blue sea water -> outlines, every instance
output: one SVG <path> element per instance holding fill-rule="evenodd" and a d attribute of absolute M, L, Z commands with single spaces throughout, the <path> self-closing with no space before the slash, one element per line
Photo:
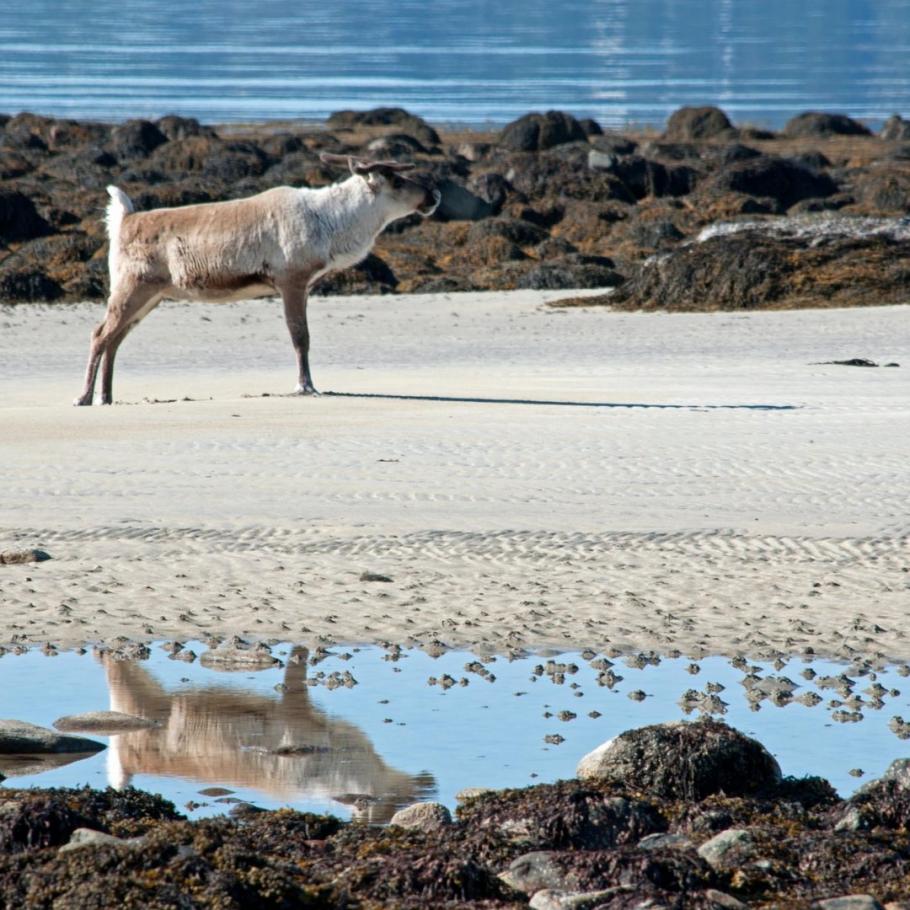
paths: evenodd
<path fill-rule="evenodd" d="M 320 118 L 337 109 L 399 104 L 438 123 L 501 124 L 528 110 L 554 108 L 597 119 L 605 125 L 659 124 L 679 105 L 708 103 L 722 105 L 736 122 L 776 127 L 805 109 L 842 111 L 876 124 L 893 112 L 910 113 L 910 0 L 586 0 L 342 0 L 318 4 L 297 0 L 33 0 L 5 4 L 0 21 L 0 113 L 27 110 L 56 115 L 108 119 L 180 113 L 210 122 L 294 118 Z"/>
<path fill-rule="evenodd" d="M 89 735 L 108 747 L 95 755 L 70 755 L 42 767 L 33 759 L 0 755 L 3 788 L 129 784 L 163 795 L 181 807 L 192 801 L 192 817 L 222 813 L 231 807 L 199 792 L 216 785 L 268 809 L 284 806 L 351 816 L 350 793 L 371 797 L 368 819 L 385 822 L 397 807 L 422 798 L 436 798 L 454 808 L 458 791 L 470 786 L 512 787 L 572 777 L 580 756 L 627 729 L 699 715 L 679 702 L 686 689 L 719 688 L 724 721 L 765 744 L 788 776 L 823 775 L 846 797 L 864 782 L 881 775 L 893 759 L 907 757 L 906 743 L 894 733 L 892 717 L 910 717 L 905 668 L 880 668 L 873 681 L 888 691 L 879 702 L 868 694 L 873 677 L 858 675 L 854 666 L 794 657 L 780 671 L 763 662 L 748 667 L 770 682 L 791 681 L 795 700 L 748 699 L 745 673 L 720 656 L 703 658 L 693 676 L 688 658 L 663 659 L 656 667 L 615 658 L 615 684 L 606 688 L 581 653 L 552 655 L 568 668 L 562 680 L 534 670 L 549 658 L 485 659 L 485 675 L 478 674 L 475 655 L 452 650 L 436 658 L 413 648 L 393 656 L 377 647 L 334 646 L 318 665 L 225 673 L 179 659 L 154 644 L 149 660 L 135 663 L 69 652 L 48 658 L 38 650 L 0 658 L 0 715 L 50 727 L 59 716 L 111 708 L 158 721 L 156 729 L 112 736 Z M 839 708 L 843 696 L 824 686 L 824 676 L 849 675 L 862 702 L 858 710 Z M 357 684 L 334 688 L 304 683 L 321 672 L 326 678 L 349 672 Z M 272 653 L 289 663 L 295 648 L 281 644 Z M 297 753 L 275 755 L 275 746 L 298 747 Z M 815 707 L 799 701 L 809 692 L 819 696 Z M 186 648 L 202 655 L 205 645 L 188 641 Z M 427 684 L 449 675 L 451 688 Z M 810 666 L 818 675 L 810 681 L 803 673 Z"/>

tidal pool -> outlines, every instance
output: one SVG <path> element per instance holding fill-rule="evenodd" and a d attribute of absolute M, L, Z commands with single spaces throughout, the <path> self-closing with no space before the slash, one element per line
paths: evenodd
<path fill-rule="evenodd" d="M 36 649 L 0 658 L 0 716 L 48 726 L 63 715 L 111 709 L 155 719 L 157 728 L 96 738 L 108 747 L 98 754 L 35 760 L 0 755 L 4 787 L 133 786 L 164 795 L 192 817 L 224 813 L 239 799 L 267 808 L 286 806 L 385 823 L 397 808 L 420 799 L 437 799 L 454 808 L 457 792 L 466 787 L 514 787 L 572 776 L 581 755 L 628 728 L 700 714 L 681 697 L 688 689 L 701 693 L 729 724 L 760 740 L 776 757 L 786 775 L 824 775 L 844 797 L 910 750 L 895 732 L 908 733 L 894 718 L 910 714 L 910 685 L 901 666 L 881 669 L 799 658 L 775 665 L 714 657 L 692 660 L 568 652 L 492 658 L 451 650 L 434 657 L 422 651 L 334 645 L 326 653 L 288 644 L 271 648 L 284 666 L 253 672 L 219 672 L 174 656 L 157 643 L 146 661 L 117 660 L 101 652 L 45 654 Z M 205 644 L 188 642 L 181 654 L 205 652 Z M 230 793 L 200 793 L 215 787 Z"/>

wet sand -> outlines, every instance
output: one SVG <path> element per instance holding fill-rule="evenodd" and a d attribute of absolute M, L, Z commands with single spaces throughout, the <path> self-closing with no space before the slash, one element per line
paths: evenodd
<path fill-rule="evenodd" d="M 0 642 L 57 643 L 240 634 L 260 638 L 463 645 L 480 652 L 556 646 L 755 655 L 813 649 L 818 655 L 910 657 L 904 619 L 910 586 L 910 474 L 907 470 L 910 308 L 675 315 L 551 309 L 542 304 L 565 291 L 316 299 L 311 306 L 314 378 L 326 395 L 314 400 L 286 395 L 293 383 L 293 356 L 277 302 L 161 306 L 120 349 L 114 408 L 72 409 L 99 305 L 0 307 L 0 549 L 40 546 L 53 557 L 42 564 L 0 566 Z M 853 357 L 902 362 L 901 368 L 860 368 L 818 364 Z M 391 582 L 361 580 L 365 572 L 388 576 Z"/>

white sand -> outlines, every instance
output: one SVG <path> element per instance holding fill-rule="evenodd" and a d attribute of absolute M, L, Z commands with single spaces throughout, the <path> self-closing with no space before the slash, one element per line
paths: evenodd
<path fill-rule="evenodd" d="M 0 566 L 0 639 L 67 644 L 115 637 L 182 637 L 235 632 L 312 643 L 321 635 L 348 641 L 441 641 L 499 650 L 519 646 L 626 647 L 759 654 L 775 649 L 836 654 L 850 648 L 910 659 L 910 307 L 749 314 L 653 315 L 545 308 L 541 302 L 564 294 L 519 293 L 317 299 L 310 305 L 315 380 L 323 391 L 417 397 L 282 397 L 294 384 L 293 356 L 277 301 L 214 306 L 165 304 L 139 327 L 119 352 L 114 408 L 72 408 L 99 305 L 0 307 L 0 549 L 38 545 L 54 558 L 38 566 Z M 813 363 L 858 356 L 902 362 L 900 369 L 862 369 Z M 364 570 L 392 576 L 392 584 L 360 582 Z"/>

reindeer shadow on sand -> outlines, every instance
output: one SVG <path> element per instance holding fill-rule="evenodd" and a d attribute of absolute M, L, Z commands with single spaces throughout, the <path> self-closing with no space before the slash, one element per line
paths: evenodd
<path fill-rule="evenodd" d="M 312 703 L 306 683 L 307 650 L 295 647 L 289 658 L 284 677 L 285 689 L 277 698 L 218 684 L 168 691 L 141 663 L 100 657 L 106 671 L 112 709 L 154 720 L 158 727 L 112 736 L 108 756 L 108 775 L 111 786 L 127 787 L 138 774 L 188 778 L 212 786 L 253 788 L 272 798 L 293 804 L 310 800 L 331 800 L 350 807 L 356 819 L 377 824 L 387 822 L 398 808 L 434 794 L 436 782 L 430 773 L 411 775 L 388 766 L 359 727 L 327 715 Z"/>

